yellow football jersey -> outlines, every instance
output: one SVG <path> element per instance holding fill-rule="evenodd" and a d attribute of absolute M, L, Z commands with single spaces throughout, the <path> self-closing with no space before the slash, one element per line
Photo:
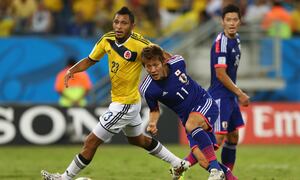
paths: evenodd
<path fill-rule="evenodd" d="M 98 61 L 103 57 L 105 53 L 108 55 L 109 67 L 109 73 L 112 87 L 111 92 L 112 102 L 118 102 L 124 104 L 134 104 L 140 101 L 140 96 L 138 88 L 140 80 L 142 67 L 141 59 L 141 55 L 142 49 L 146 46 L 150 44 L 149 40 L 145 39 L 140 35 L 133 32 L 129 38 L 122 44 L 117 44 L 115 40 L 115 32 L 110 32 L 103 35 L 99 41 L 97 42 L 89 56 L 89 58 L 93 60 Z"/>

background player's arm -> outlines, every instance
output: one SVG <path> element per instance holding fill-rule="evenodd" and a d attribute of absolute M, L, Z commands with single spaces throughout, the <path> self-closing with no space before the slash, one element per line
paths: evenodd
<path fill-rule="evenodd" d="M 157 128 L 157 124 L 160 116 L 160 112 L 159 109 L 154 110 L 150 111 L 149 116 L 149 122 L 147 128 L 147 132 L 151 133 L 153 135 L 157 135 L 158 130 Z"/>
<path fill-rule="evenodd" d="M 90 59 L 87 57 L 81 60 L 69 69 L 66 73 L 64 79 L 64 83 L 67 88 L 68 86 L 68 82 L 70 78 L 73 78 L 73 75 L 76 73 L 84 71 L 97 62 Z"/>
<path fill-rule="evenodd" d="M 249 99 L 250 99 L 248 95 L 245 93 L 235 84 L 233 82 L 227 74 L 226 72 L 226 68 L 220 67 L 219 67 L 215 69 L 216 71 L 216 75 L 219 81 L 228 89 L 232 92 L 237 95 L 239 102 L 244 106 L 248 106 L 250 101 Z"/>

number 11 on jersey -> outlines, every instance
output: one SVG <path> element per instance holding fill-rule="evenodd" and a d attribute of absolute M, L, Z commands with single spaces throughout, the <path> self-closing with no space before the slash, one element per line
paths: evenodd
<path fill-rule="evenodd" d="M 183 87 L 181 89 L 181 94 L 180 92 L 176 92 L 176 96 L 177 95 L 182 99 L 184 100 L 185 99 L 183 95 L 184 94 L 188 95 L 189 94 L 187 90 Z"/>

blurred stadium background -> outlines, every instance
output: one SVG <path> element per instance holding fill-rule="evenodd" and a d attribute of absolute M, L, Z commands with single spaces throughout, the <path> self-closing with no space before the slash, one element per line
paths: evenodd
<path fill-rule="evenodd" d="M 133 9 L 136 16 L 136 26 L 135 30 L 172 53 L 183 55 L 187 61 L 188 69 L 191 75 L 206 89 L 209 85 L 210 78 L 209 57 L 211 44 L 217 33 L 221 31 L 220 22 L 220 9 L 228 3 L 237 3 L 241 9 L 243 17 L 240 32 L 242 43 L 242 57 L 238 73 L 238 85 L 251 95 L 252 105 L 247 108 L 242 108 L 247 127 L 241 130 L 241 154 L 238 154 L 237 174 L 246 179 L 298 179 L 295 166 L 300 163 L 295 150 L 300 148 L 300 63 L 299 59 L 300 45 L 300 2 L 296 0 L 0 0 L 0 155 L 0 161 L 14 163 L 10 159 L 18 158 L 17 154 L 28 148 L 25 152 L 46 155 L 53 151 L 47 145 L 57 145 L 61 146 L 72 144 L 78 145 L 97 122 L 97 118 L 106 108 L 110 101 L 110 84 L 108 76 L 107 56 L 87 71 L 94 85 L 88 96 L 88 106 L 65 108 L 58 106 L 59 95 L 54 88 L 56 75 L 64 68 L 69 58 L 81 59 L 87 56 L 102 34 L 110 30 L 114 12 L 125 5 Z M 184 133 L 175 115 L 163 107 L 163 114 L 159 126 L 160 132 L 159 139 L 164 143 L 174 144 L 174 151 L 183 156 L 188 150 Z M 23 171 L 22 164 L 26 164 L 25 160 L 15 164 L 22 166 L 14 170 L 8 170 L 3 162 L 0 171 L 0 179 L 37 179 L 38 175 L 33 176 L 37 167 L 30 169 L 30 173 Z M 60 165 L 41 163 L 46 167 L 56 167 L 61 172 L 74 155 L 72 154 Z M 285 15 L 273 13 L 273 1 L 280 2 Z M 114 137 L 112 143 L 117 144 L 126 143 L 122 134 Z M 121 179 L 125 175 L 108 176 L 101 179 Z M 270 27 L 266 19 L 269 15 L 276 18 Z M 147 116 L 147 109 L 145 106 L 141 113 L 146 122 Z M 247 174 L 248 162 L 251 167 L 254 174 Z M 159 177 L 148 175 L 154 179 L 166 179 L 165 176 Z M 93 174 L 92 171 L 87 171 L 96 179 L 100 173 Z M 127 179 L 139 179 L 137 175 L 133 177 Z M 287 153 L 278 155 L 275 151 Z M 200 176 L 190 176 L 191 180 Z M 274 154 L 269 157 L 262 154 Z M 268 175 L 263 178 L 265 171 Z M 249 158 L 254 160 L 249 163 Z"/>

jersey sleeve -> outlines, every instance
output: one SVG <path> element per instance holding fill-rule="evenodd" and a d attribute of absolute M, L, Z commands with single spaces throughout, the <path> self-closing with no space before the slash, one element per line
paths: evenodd
<path fill-rule="evenodd" d="M 159 109 L 158 101 L 149 93 L 148 94 L 146 90 L 145 95 L 146 96 L 144 96 L 148 106 L 150 110 L 151 111 L 155 111 Z"/>
<path fill-rule="evenodd" d="M 150 109 L 150 111 L 154 111 L 158 109 L 159 109 L 158 102 L 158 101 L 153 95 L 153 90 L 151 86 L 152 78 L 151 79 L 150 75 L 147 75 L 141 84 L 139 88 L 140 92 L 140 93 L 145 100 L 146 100 L 147 104 Z"/>
<path fill-rule="evenodd" d="M 107 34 L 106 34 L 104 35 L 103 35 L 100 39 L 94 46 L 94 47 L 89 55 L 89 59 L 93 60 L 94 61 L 99 61 L 104 55 L 106 53 L 105 48 L 106 38 Z"/>
<path fill-rule="evenodd" d="M 215 68 L 221 68 L 219 67 L 226 68 L 227 68 L 227 37 L 221 34 L 219 34 L 216 40 L 212 50 L 212 59 Z"/>
<path fill-rule="evenodd" d="M 183 57 L 179 55 L 175 55 L 173 56 L 169 59 L 167 61 L 168 64 L 175 66 L 179 66 L 184 68 L 185 70 L 186 66 L 186 65 Z"/>

